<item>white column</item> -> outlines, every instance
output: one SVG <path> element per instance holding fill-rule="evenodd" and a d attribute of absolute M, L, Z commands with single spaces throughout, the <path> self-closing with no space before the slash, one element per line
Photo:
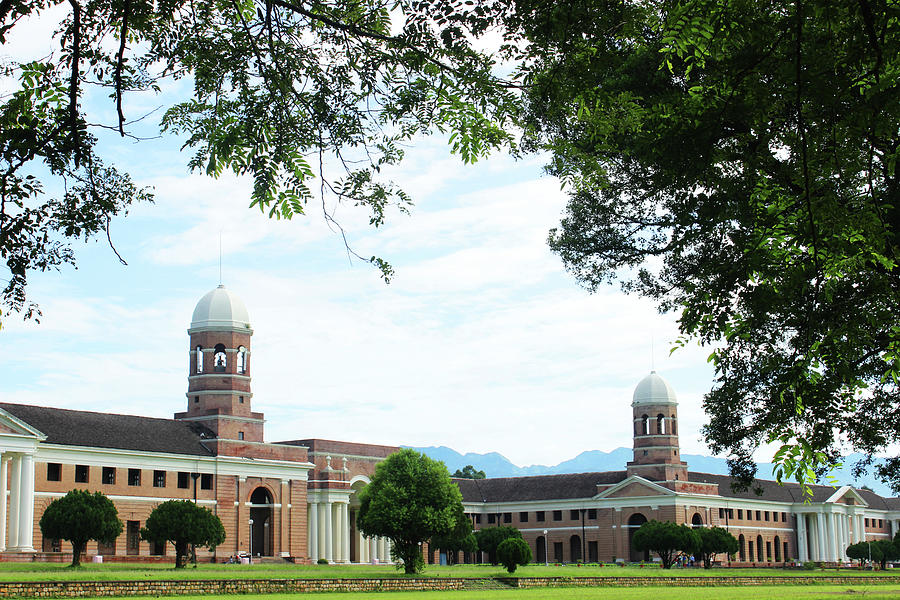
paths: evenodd
<path fill-rule="evenodd" d="M 377 551 L 377 542 L 375 537 L 371 537 L 373 538 L 369 538 L 369 557 L 372 564 L 377 564 L 378 560 Z"/>
<path fill-rule="evenodd" d="M 384 542 L 385 544 L 385 561 L 389 563 L 393 563 L 392 559 L 391 554 L 392 543 L 389 538 L 385 538 Z"/>
<path fill-rule="evenodd" d="M 817 529 L 817 561 L 826 561 L 827 547 L 825 523 L 825 517 L 824 513 L 816 513 Z"/>
<path fill-rule="evenodd" d="M 309 503 L 307 512 L 308 518 L 308 551 L 311 562 L 315 563 L 319 559 L 318 551 L 318 538 L 319 534 L 318 529 L 318 503 Z"/>
<path fill-rule="evenodd" d="M 830 551 L 829 560 L 836 561 L 839 559 L 839 535 L 838 537 L 839 528 L 838 519 L 836 513 L 828 513 L 828 524 L 830 533 L 829 538 L 831 553 Z"/>
<path fill-rule="evenodd" d="M 342 544 L 342 560 L 347 563 L 349 563 L 351 559 L 350 554 L 350 531 L 349 508 L 349 503 L 342 503 L 340 506 L 340 510 L 342 514 L 342 535 L 343 539 Z"/>
<path fill-rule="evenodd" d="M 6 521 L 7 507 L 7 492 L 8 474 L 7 470 L 8 454 L 5 453 L 0 456 L 0 552 L 6 551 L 7 519 Z"/>
<path fill-rule="evenodd" d="M 335 503 L 334 506 L 335 519 L 334 538 L 334 556 L 336 562 L 344 562 L 344 557 L 346 550 L 344 546 L 344 538 L 343 531 L 347 524 L 344 521 L 344 514 L 342 509 L 343 503 Z"/>
<path fill-rule="evenodd" d="M 385 562 L 390 562 L 386 551 L 386 539 L 383 537 L 379 537 L 379 557 L 380 561 Z"/>
<path fill-rule="evenodd" d="M 20 551 L 27 552 L 34 552 L 33 543 L 34 521 L 34 481 L 35 467 L 33 454 L 24 454 L 22 458 L 20 503 L 19 516 L 19 543 Z"/>
<path fill-rule="evenodd" d="M 806 534 L 807 530 L 806 525 L 806 515 L 802 513 L 797 515 L 798 560 L 801 562 L 808 562 L 807 538 Z"/>
<path fill-rule="evenodd" d="M 329 501 L 324 502 L 325 510 L 325 519 L 324 523 L 325 535 L 325 551 L 324 556 L 330 564 L 334 561 L 333 546 L 333 521 L 334 517 L 333 512 L 333 504 Z"/>
<path fill-rule="evenodd" d="M 850 519 L 849 515 L 843 514 L 840 517 L 842 528 L 841 526 L 842 536 L 842 541 L 839 554 L 839 558 L 842 560 L 846 560 L 846 549 L 850 544 Z"/>
<path fill-rule="evenodd" d="M 357 545 L 359 549 L 359 563 L 364 563 L 368 562 L 368 542 L 359 529 L 357 529 L 357 533 L 358 541 Z"/>
<path fill-rule="evenodd" d="M 19 518 L 21 483 L 21 454 L 13 454 L 11 467 L 10 478 L 9 514 L 8 525 L 8 539 L 7 550 L 14 551 L 18 551 L 19 543 L 19 527 L 18 529 Z"/>
<path fill-rule="evenodd" d="M 323 502 L 317 502 L 318 510 L 318 522 L 317 526 L 318 530 L 318 558 L 326 558 L 325 551 L 326 553 L 326 521 L 329 519 L 326 511 L 326 504 Z"/>
<path fill-rule="evenodd" d="M 866 534 L 864 522 L 864 514 L 857 514 L 857 524 L 858 538 L 857 542 L 862 542 L 866 541 Z"/>

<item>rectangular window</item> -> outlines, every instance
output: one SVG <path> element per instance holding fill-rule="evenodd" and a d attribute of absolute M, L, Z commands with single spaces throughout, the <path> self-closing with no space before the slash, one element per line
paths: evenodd
<path fill-rule="evenodd" d="M 781 517 L 782 522 L 787 522 L 787 513 L 783 512 L 781 514 L 782 519 Z"/>
<path fill-rule="evenodd" d="M 239 431 L 238 434 L 238 439 L 240 440 L 244 440 L 244 433 L 243 431 Z"/>
<path fill-rule="evenodd" d="M 61 481 L 61 463 L 47 463 L 47 481 Z"/>
<path fill-rule="evenodd" d="M 115 538 L 112 542 L 108 543 L 98 542 L 98 549 L 97 554 L 104 556 L 114 556 L 116 552 L 116 543 Z"/>
<path fill-rule="evenodd" d="M 554 556 L 554 561 L 559 562 L 563 561 L 563 542 L 553 542 Z"/>
<path fill-rule="evenodd" d="M 879 528 L 883 528 L 883 521 L 884 520 L 880 519 L 878 521 L 878 526 Z"/>
<path fill-rule="evenodd" d="M 562 519 L 562 511 L 560 510 L 554 510 L 553 513 L 553 521 L 561 521 Z"/>
<path fill-rule="evenodd" d="M 244 396 L 239 396 L 239 403 L 242 404 L 244 403 Z"/>
<path fill-rule="evenodd" d="M 725 517 L 725 512 L 724 508 L 719 508 L 718 511 L 719 515 L 719 519 L 724 519 Z"/>
<path fill-rule="evenodd" d="M 487 524 L 495 524 L 496 516 L 493 514 L 488 514 Z"/>
<path fill-rule="evenodd" d="M 140 521 L 127 521 L 126 526 L 126 555 L 138 555 L 140 552 Z"/>
<path fill-rule="evenodd" d="M 141 486 L 141 469 L 128 468 L 128 486 Z"/>
<path fill-rule="evenodd" d="M 113 467 L 102 467 L 102 483 L 108 485 L 114 485 L 116 481 L 116 469 Z"/>
<path fill-rule="evenodd" d="M 730 508 L 726 510 L 727 517 L 730 519 L 732 519 L 734 518 L 734 514 L 733 509 Z"/>
<path fill-rule="evenodd" d="M 186 489 L 190 487 L 190 474 L 186 472 L 178 472 L 177 479 L 177 487 L 181 489 Z"/>
<path fill-rule="evenodd" d="M 761 520 L 761 511 L 757 510 L 756 512 L 755 510 L 755 517 L 757 521 Z"/>
<path fill-rule="evenodd" d="M 738 509 L 737 512 L 737 517 L 739 520 L 743 520 L 743 509 Z"/>
<path fill-rule="evenodd" d="M 764 521 L 769 521 L 769 511 L 765 511 L 764 514 Z"/>
<path fill-rule="evenodd" d="M 545 512 L 543 511 L 536 511 L 536 521 L 539 522 L 544 522 L 545 520 Z"/>
<path fill-rule="evenodd" d="M 202 474 L 201 477 L 200 487 L 204 490 L 209 490 L 213 489 L 213 474 Z"/>
<path fill-rule="evenodd" d="M 866 518 L 864 520 L 864 525 L 865 527 L 869 527 L 869 520 L 870 519 Z"/>
<path fill-rule="evenodd" d="M 527 512 L 520 512 L 519 515 L 519 521 L 522 523 L 527 523 L 529 519 L 529 513 Z"/>
<path fill-rule="evenodd" d="M 160 470 L 154 470 L 153 481 L 153 487 L 163 488 L 166 487 L 166 471 Z"/>
<path fill-rule="evenodd" d="M 570 519 L 573 520 L 579 520 L 580 518 L 579 510 L 571 510 L 570 513 Z"/>
<path fill-rule="evenodd" d="M 75 465 L 75 483 L 89 483 L 89 467 L 86 465 Z"/>
<path fill-rule="evenodd" d="M 511 523 L 512 521 L 512 513 L 507 512 L 503 514 L 503 522 L 506 523 Z"/>
<path fill-rule="evenodd" d="M 588 509 L 587 514 L 587 518 L 591 520 L 596 520 L 597 518 L 597 509 Z"/>

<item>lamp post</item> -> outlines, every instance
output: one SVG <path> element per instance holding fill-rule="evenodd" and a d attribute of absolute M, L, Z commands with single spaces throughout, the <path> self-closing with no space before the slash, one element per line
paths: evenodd
<path fill-rule="evenodd" d="M 253 539 L 252 540 L 253 534 L 253 525 L 254 521 L 251 517 L 249 520 L 249 564 L 252 564 L 252 559 L 253 549 L 252 545 Z"/>
<path fill-rule="evenodd" d="M 545 563 L 545 567 L 548 566 L 549 543 L 548 536 L 548 530 L 544 529 L 543 531 L 544 537 Z"/>

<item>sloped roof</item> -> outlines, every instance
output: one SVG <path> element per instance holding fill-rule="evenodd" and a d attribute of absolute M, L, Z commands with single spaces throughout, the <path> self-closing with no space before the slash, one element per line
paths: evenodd
<path fill-rule="evenodd" d="M 208 456 L 212 453 L 201 444 L 201 440 L 215 437 L 211 431 L 196 423 L 129 415 L 114 414 L 5 403 L 0 403 L 0 408 L 44 433 L 47 437 L 44 443 L 78 446 L 202 456 Z"/>
<path fill-rule="evenodd" d="M 459 487 L 465 502 L 482 503 L 513 502 L 589 498 L 597 494 L 597 485 L 615 484 L 627 479 L 626 471 L 601 472 L 484 479 L 478 480 L 456 478 L 452 479 Z M 717 484 L 720 496 L 727 498 L 756 499 L 792 503 L 799 503 L 805 500 L 799 485 L 795 483 L 786 483 L 782 485 L 770 480 L 757 480 L 753 485 L 762 489 L 762 495 L 757 495 L 753 488 L 745 491 L 732 491 L 730 476 L 689 472 L 689 482 Z M 900 509 L 900 498 L 884 498 L 870 491 L 854 488 L 873 509 L 888 510 Z M 839 489 L 828 485 L 814 485 L 812 502 L 824 502 Z"/>
<path fill-rule="evenodd" d="M 465 502 L 514 502 L 562 499 L 587 498 L 596 496 L 598 484 L 613 484 L 626 479 L 626 471 L 603 472 L 483 479 L 478 480 L 456 478 L 452 479 L 459 487 Z"/>

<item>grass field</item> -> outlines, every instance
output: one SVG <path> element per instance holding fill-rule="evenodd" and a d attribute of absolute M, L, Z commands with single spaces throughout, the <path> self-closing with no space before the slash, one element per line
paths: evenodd
<path fill-rule="evenodd" d="M 270 578 L 362 578 L 405 577 L 401 572 L 390 566 L 352 565 L 332 565 L 328 566 L 280 564 L 241 565 L 204 564 L 179 570 L 173 569 L 171 564 L 87 563 L 75 570 L 61 563 L 0 563 L 0 581 L 91 580 L 191 579 Z M 681 576 L 687 577 L 746 576 L 871 576 L 896 577 L 900 586 L 900 570 L 876 571 L 861 571 L 853 569 L 807 571 L 796 569 L 674 569 L 665 571 L 658 568 L 618 567 L 591 567 L 529 565 L 518 569 L 514 576 L 527 577 Z M 484 578 L 509 576 L 502 567 L 467 565 L 459 565 L 450 567 L 428 566 L 420 577 L 461 577 Z"/>
<path fill-rule="evenodd" d="M 349 596 L 354 600 L 410 600 L 424 598 L 431 600 L 656 600 L 660 595 L 660 588 L 557 588 L 552 589 L 502 590 L 481 590 L 450 592 L 389 592 L 367 593 L 315 593 L 315 600 L 347 600 Z M 900 597 L 900 586 L 822 586 L 775 586 L 708 588 L 666 588 L 665 600 L 754 600 L 774 598 L 780 600 L 840 600 L 844 598 L 863 598 L 867 600 L 895 600 Z M 242 595 L 239 600 L 296 600 L 297 595 Z M 210 596 L 180 596 L 178 600 L 209 600 Z"/>

